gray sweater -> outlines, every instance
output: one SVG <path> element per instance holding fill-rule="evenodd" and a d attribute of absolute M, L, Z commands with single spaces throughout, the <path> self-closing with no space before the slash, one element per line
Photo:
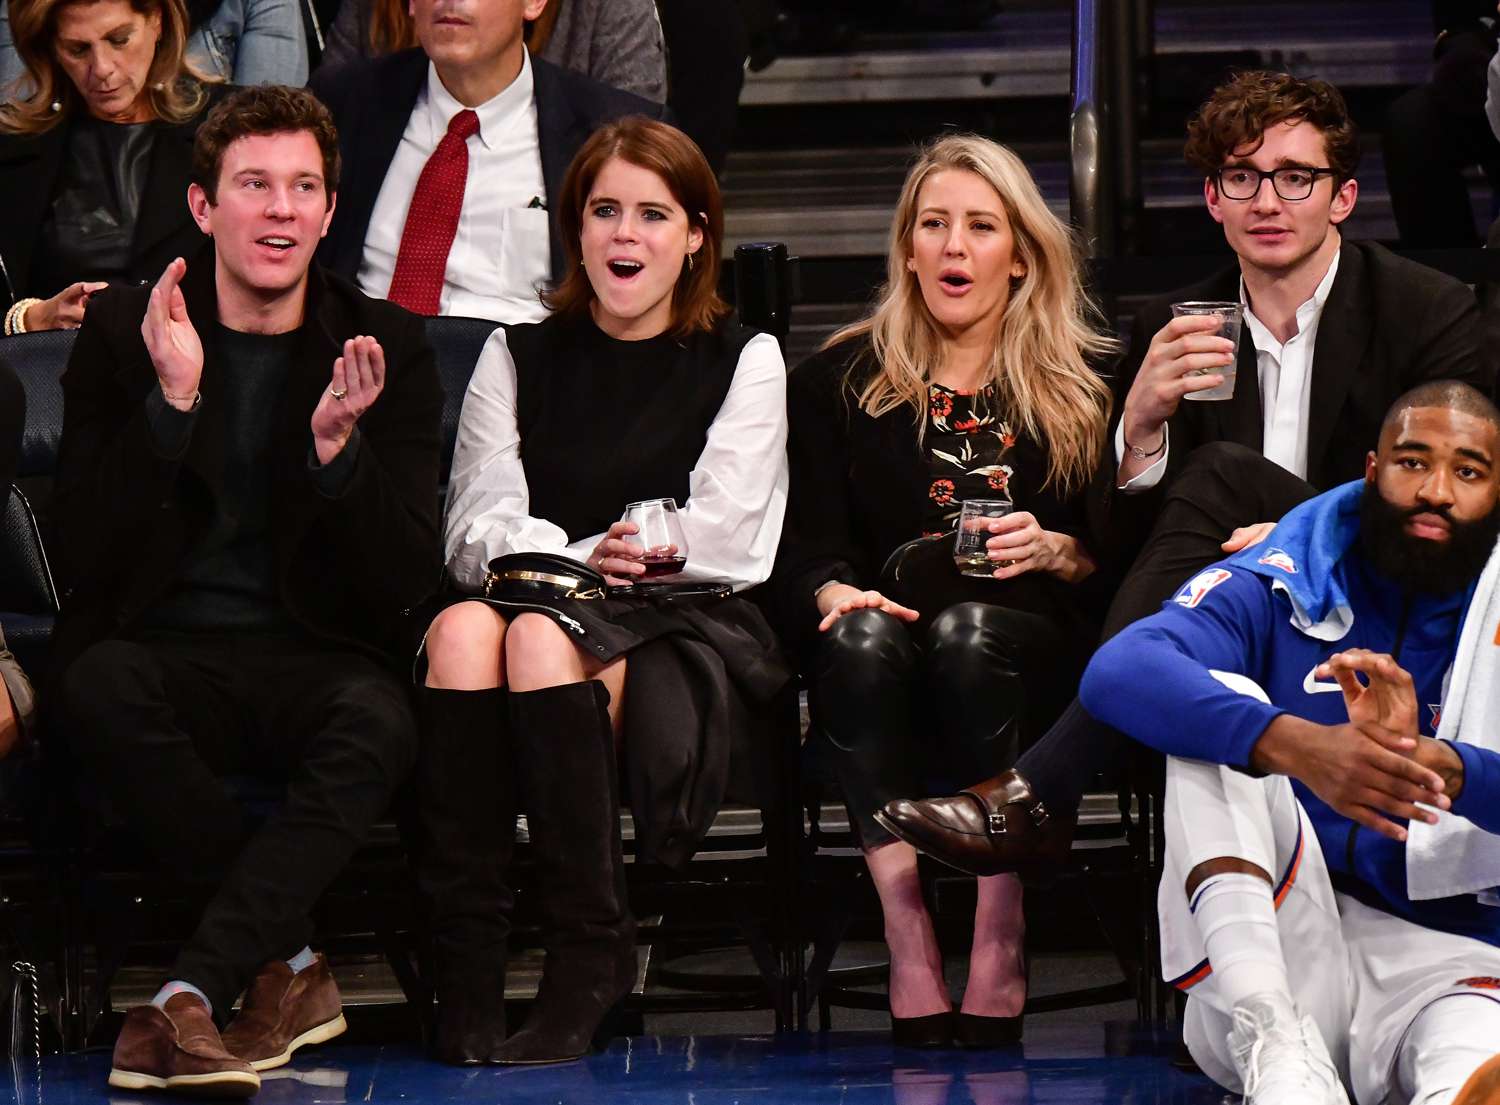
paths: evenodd
<path fill-rule="evenodd" d="M 561 6 L 549 41 L 538 57 L 608 85 L 665 104 L 667 93 L 666 60 L 663 35 L 653 0 L 550 0 Z M 368 32 L 371 0 L 343 0 L 326 42 L 319 70 L 330 70 L 371 54 Z"/>

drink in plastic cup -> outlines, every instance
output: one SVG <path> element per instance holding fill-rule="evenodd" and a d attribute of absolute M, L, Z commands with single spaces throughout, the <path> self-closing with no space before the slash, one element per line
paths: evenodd
<path fill-rule="evenodd" d="M 1223 383 L 1217 387 L 1185 393 L 1184 399 L 1198 401 L 1226 400 L 1232 397 L 1235 383 L 1242 319 L 1242 306 L 1239 302 L 1191 301 L 1171 304 L 1173 317 L 1194 316 L 1212 316 L 1219 320 L 1218 336 L 1227 338 L 1235 344 L 1229 365 L 1200 370 L 1187 374 L 1199 376 L 1218 374 L 1224 377 Z"/>
<path fill-rule="evenodd" d="M 955 535 L 954 558 L 959 572 L 966 576 L 990 578 L 998 567 L 1006 566 L 1006 563 L 989 559 L 987 543 L 991 535 L 988 523 L 1012 512 L 1015 508 L 1010 500 L 995 499 L 991 500 L 970 499 L 963 501 Z"/>

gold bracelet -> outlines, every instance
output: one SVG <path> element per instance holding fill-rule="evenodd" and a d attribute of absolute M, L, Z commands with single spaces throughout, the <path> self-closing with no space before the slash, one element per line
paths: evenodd
<path fill-rule="evenodd" d="M 164 398 L 171 402 L 190 402 L 189 411 L 194 410 L 201 401 L 201 392 L 197 389 L 190 395 L 183 395 L 179 396 L 168 393 L 162 387 L 161 392 Z"/>
<path fill-rule="evenodd" d="M 26 311 L 43 300 L 35 297 L 28 297 L 16 301 L 7 312 L 4 322 L 4 332 L 7 337 L 28 332 L 25 322 Z"/>

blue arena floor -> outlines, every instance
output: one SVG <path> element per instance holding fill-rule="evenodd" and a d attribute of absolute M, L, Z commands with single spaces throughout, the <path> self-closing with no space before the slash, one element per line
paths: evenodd
<path fill-rule="evenodd" d="M 462 1102 L 477 1105 L 567 1105 L 602 1102 L 624 1105 L 753 1105 L 758 1102 L 792 1102 L 809 1105 L 1098 1105 L 1218 1105 L 1227 1096 L 1203 1076 L 1174 1070 L 1170 1061 L 1174 1037 L 1124 1023 L 1046 1027 L 1030 1033 L 1022 1048 L 991 1052 L 898 1052 L 880 1032 L 838 1032 L 825 1035 L 644 1037 L 615 1041 L 608 1050 L 575 1064 L 523 1069 L 454 1069 L 431 1063 L 412 1048 L 332 1045 L 302 1053 L 290 1066 L 266 1074 L 257 1105 L 334 1105 L 340 1103 Z M 17 1105 L 158 1104 L 169 1099 L 108 1090 L 108 1052 L 45 1058 L 38 1081 L 33 1065 L 23 1065 L 0 1091 L 0 1101 Z"/>

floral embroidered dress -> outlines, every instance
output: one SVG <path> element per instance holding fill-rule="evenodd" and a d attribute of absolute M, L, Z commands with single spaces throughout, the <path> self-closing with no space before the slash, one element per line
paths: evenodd
<path fill-rule="evenodd" d="M 951 531 L 966 499 L 1013 499 L 1010 487 L 1019 467 L 1034 458 L 1023 457 L 1010 424 L 1001 415 L 989 385 L 976 392 L 959 391 L 936 384 L 930 384 L 924 448 L 931 476 L 923 527 L 924 537 Z M 1042 473 L 1029 472 L 1032 482 Z"/>

